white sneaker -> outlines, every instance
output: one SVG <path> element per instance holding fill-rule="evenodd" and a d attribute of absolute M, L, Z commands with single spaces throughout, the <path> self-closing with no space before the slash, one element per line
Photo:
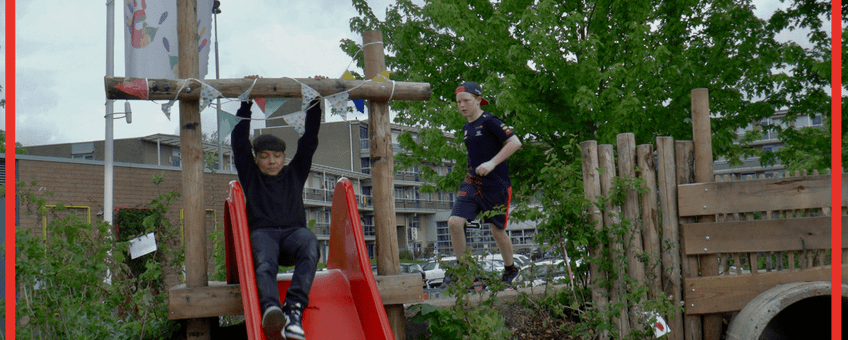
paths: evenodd
<path fill-rule="evenodd" d="M 305 340 L 305 333 L 302 327 L 301 319 L 302 320 L 303 307 L 299 304 L 294 304 L 289 307 L 288 303 L 285 307 L 285 326 L 281 334 L 287 339 L 292 339 Z"/>

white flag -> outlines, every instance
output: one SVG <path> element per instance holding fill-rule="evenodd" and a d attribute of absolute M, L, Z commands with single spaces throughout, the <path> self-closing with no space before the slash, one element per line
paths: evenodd
<path fill-rule="evenodd" d="M 178 57 L 179 51 L 177 25 L 178 19 L 176 1 L 170 0 L 123 0 L 124 10 L 124 21 L 122 27 L 124 32 L 125 48 L 125 73 L 127 77 L 176 79 L 178 74 Z M 207 71 L 211 41 L 213 0 L 197 0 L 198 37 L 199 78 L 205 78 Z"/>

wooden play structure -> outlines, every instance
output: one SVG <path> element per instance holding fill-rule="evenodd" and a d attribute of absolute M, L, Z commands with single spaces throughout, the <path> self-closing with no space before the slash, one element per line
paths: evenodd
<path fill-rule="evenodd" d="M 182 195 L 185 199 L 185 284 L 172 288 L 169 293 L 169 318 L 174 319 L 186 319 L 187 340 L 211 339 L 209 317 L 242 313 L 241 296 L 238 285 L 208 281 L 207 269 L 206 236 L 203 224 L 204 219 L 203 156 L 199 106 L 201 87 L 199 80 L 197 29 L 197 0 L 177 1 L 177 19 L 179 54 L 179 79 L 159 79 L 116 77 L 105 77 L 106 99 L 145 100 L 180 100 L 180 141 L 182 160 Z M 377 256 L 378 276 L 376 280 L 394 336 L 400 339 L 405 339 L 403 303 L 423 301 L 423 291 L 420 284 L 410 279 L 418 274 L 400 275 L 393 191 L 393 159 L 388 100 L 426 100 L 430 98 L 430 84 L 389 81 L 381 82 L 367 80 L 264 78 L 255 82 L 249 79 L 204 79 L 205 83 L 217 89 L 223 97 L 235 98 L 253 86 L 249 97 L 301 97 L 300 84 L 308 85 L 324 97 L 349 90 L 349 99 L 368 99 L 370 153 L 373 160 L 372 169 L 375 232 L 378 252 Z M 364 71 L 366 79 L 371 79 L 386 70 L 381 31 L 363 32 Z"/>
<path fill-rule="evenodd" d="M 614 156 L 614 145 L 599 145 L 594 141 L 581 142 L 585 197 L 596 204 L 599 197 L 608 197 L 615 176 L 643 179 L 647 190 L 640 194 L 635 191 L 626 191 L 626 201 L 620 206 L 608 205 L 592 213 L 597 231 L 607 232 L 611 226 L 624 221 L 634 221 L 622 243 L 610 242 L 610 250 L 627 256 L 627 265 L 617 269 L 619 277 L 628 277 L 650 287 L 647 294 L 630 301 L 622 300 L 628 288 L 623 280 L 614 280 L 608 289 L 593 279 L 593 304 L 603 311 L 612 303 L 619 302 L 626 306 L 613 320 L 618 333 L 626 334 L 633 328 L 643 328 L 646 321 L 639 307 L 642 299 L 660 297 L 682 302 L 683 312 L 664 316 L 672 332 L 666 338 L 680 340 L 718 340 L 726 333 L 728 339 L 756 339 L 765 333 L 769 339 L 786 330 L 770 320 L 794 304 L 815 299 L 824 305 L 804 311 L 803 320 L 818 320 L 814 328 L 830 330 L 831 230 L 831 214 L 842 214 L 842 246 L 846 245 L 846 196 L 843 189 L 841 208 L 831 212 L 830 174 L 785 173 L 776 178 L 734 178 L 713 176 L 713 166 L 707 89 L 697 89 L 692 91 L 693 141 L 675 141 L 669 137 L 657 137 L 655 153 L 653 144 L 635 146 L 633 133 L 617 135 L 617 162 Z M 592 278 L 608 277 L 594 263 L 590 265 Z M 737 312 L 726 331 L 723 318 Z M 591 256 L 601 256 L 603 249 L 590 249 Z M 843 302 L 848 296 L 848 290 L 844 284 L 841 288 Z M 647 254 L 647 263 L 636 258 L 642 253 Z M 848 279 L 843 263 L 842 280 Z M 817 338 L 810 333 L 804 333 L 805 338 Z"/>

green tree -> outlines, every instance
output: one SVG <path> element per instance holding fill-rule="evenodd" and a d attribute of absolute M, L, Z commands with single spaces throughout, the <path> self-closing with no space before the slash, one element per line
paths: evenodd
<path fill-rule="evenodd" d="M 413 151 L 413 158 L 398 157 L 412 164 L 431 161 L 434 154 L 457 162 L 453 175 L 439 183 L 449 190 L 465 167 L 461 141 L 443 140 L 440 132 L 457 132 L 464 121 L 453 104 L 453 88 L 462 80 L 480 81 L 491 104 L 487 109 L 503 118 L 521 138 L 531 142 L 510 159 L 511 171 L 519 183 L 534 183 L 546 151 L 556 153 L 559 160 L 570 161 L 566 135 L 581 140 L 595 139 L 600 143 L 611 143 L 620 132 L 635 132 L 637 143 L 650 143 L 659 135 L 691 140 L 690 93 L 696 87 L 710 90 L 711 113 L 722 118 L 712 121 L 716 154 L 739 157 L 744 151 L 732 145 L 738 128 L 772 115 L 785 101 L 775 99 L 782 75 L 772 71 L 784 64 L 781 52 L 786 46 L 774 40 L 775 33 L 765 20 L 755 17 L 751 1 L 694 1 L 690 0 L 606 1 L 505 0 L 496 3 L 484 0 L 428 1 L 420 7 L 407 0 L 401 0 L 387 10 L 386 21 L 379 21 L 364 0 L 352 0 L 362 16 L 351 19 L 351 29 L 358 32 L 379 28 L 384 34 L 384 45 L 390 54 L 385 62 L 397 80 L 430 82 L 434 96 L 427 102 L 393 102 L 400 123 L 424 127 L 419 142 L 403 137 L 401 145 Z M 343 41 L 342 46 L 352 57 L 359 48 L 353 41 Z"/>
<path fill-rule="evenodd" d="M 801 129 L 794 129 L 788 125 L 769 125 L 766 129 L 778 132 L 785 146 L 777 151 L 764 151 L 762 163 L 772 163 L 779 159 L 785 164 L 788 170 L 805 170 L 830 168 L 831 159 L 830 146 L 830 137 L 832 132 L 831 85 L 831 25 L 824 20 L 831 20 L 831 1 L 794 0 L 787 9 L 777 11 L 768 21 L 768 28 L 776 32 L 786 30 L 790 31 L 808 29 L 809 48 L 798 42 L 788 42 L 781 48 L 781 70 L 778 89 L 773 98 L 778 106 L 787 110 L 784 122 L 793 122 L 799 117 L 807 116 L 812 119 L 818 114 L 822 114 L 823 128 L 812 127 Z M 846 145 L 846 133 L 848 129 L 848 107 L 843 94 L 841 103 L 842 121 L 842 150 Z M 841 34 L 842 70 L 848 62 L 845 53 L 848 42 L 848 31 L 843 29 Z M 841 10 L 842 27 L 848 25 L 848 3 L 843 2 Z M 842 72 L 842 94 L 848 87 L 848 73 Z M 848 160 L 843 156 L 843 167 L 848 166 Z"/>
<path fill-rule="evenodd" d="M 644 1 L 480 0 L 425 0 L 421 6 L 410 0 L 399 0 L 387 9 L 384 22 L 378 19 L 365 0 L 351 0 L 360 15 L 350 20 L 351 31 L 382 30 L 387 66 L 394 80 L 430 83 L 433 95 L 427 102 L 391 102 L 398 123 L 421 127 L 416 138 L 405 132 L 399 142 L 410 154 L 396 155 L 401 168 L 422 164 L 441 165 L 445 160 L 456 165 L 446 177 L 424 166 L 420 173 L 442 190 L 455 191 L 465 172 L 466 158 L 462 140 L 444 138 L 444 133 L 458 133 L 464 121 L 454 105 L 454 89 L 463 79 L 481 83 L 490 105 L 484 108 L 502 118 L 524 142 L 524 147 L 509 159 L 516 202 L 528 202 L 530 197 L 543 204 L 541 211 L 524 209 L 510 213 L 519 218 L 540 219 L 542 236 L 566 238 L 569 243 L 556 246 L 564 251 L 583 251 L 595 241 L 582 213 L 583 202 L 579 174 L 577 142 L 587 140 L 614 144 L 617 133 L 634 132 L 637 143 L 653 143 L 656 136 L 671 136 L 679 140 L 692 139 L 691 112 L 691 89 L 706 88 L 709 92 L 714 154 L 738 162 L 740 157 L 757 154 L 756 150 L 734 143 L 740 141 L 737 131 L 782 109 L 789 109 L 789 118 L 828 112 L 829 44 L 820 17 L 827 15 L 827 1 L 793 0 L 790 8 L 767 19 L 756 17 L 752 0 L 648 0 Z M 806 140 L 809 146 L 787 141 L 788 147 L 773 156 L 792 165 L 829 163 L 827 131 L 798 131 L 794 141 Z M 797 42 L 781 43 L 775 37 L 782 29 L 811 27 L 813 48 L 803 49 Z M 345 39 L 340 46 L 362 66 L 361 45 Z M 786 130 L 784 135 L 791 140 L 795 131 Z"/>

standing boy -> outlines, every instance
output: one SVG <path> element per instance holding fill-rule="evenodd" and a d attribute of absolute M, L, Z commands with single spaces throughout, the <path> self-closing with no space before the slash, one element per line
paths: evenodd
<path fill-rule="evenodd" d="M 502 279 L 508 287 L 519 272 L 514 266 L 511 240 L 505 230 L 508 218 L 508 212 L 511 196 L 511 185 L 508 166 L 506 160 L 523 145 L 504 122 L 490 113 L 482 110 L 481 106 L 488 105 L 488 101 L 482 98 L 482 89 L 477 83 L 465 81 L 455 91 L 457 106 L 461 113 L 467 120 L 462 129 L 468 156 L 468 170 L 464 181 L 460 185 L 457 199 L 448 222 L 454 252 L 459 259 L 466 249 L 465 226 L 468 220 L 475 219 L 480 212 L 504 208 L 507 213 L 484 219 L 493 226 L 491 230 L 501 252 L 505 267 Z M 446 277 L 445 284 L 450 280 Z"/>
<path fill-rule="evenodd" d="M 312 157 L 317 148 L 321 113 L 319 102 L 313 99 L 306 114 L 304 134 L 298 141 L 296 154 L 286 166 L 286 146 L 284 141 L 272 135 L 260 135 L 253 140 L 252 153 L 249 138 L 249 119 L 242 119 L 232 131 L 232 145 L 237 173 L 246 197 L 246 207 L 260 307 L 262 314 L 262 326 L 267 337 L 272 338 L 278 331 L 287 339 L 306 339 L 301 321 L 303 312 L 309 302 L 308 297 L 314 278 L 319 256 L 319 243 L 313 232 L 307 228 L 305 212 L 302 197 L 303 188 L 311 167 Z M 276 278 L 279 265 L 289 266 L 293 264 L 296 267 L 282 307 Z M 243 102 L 237 113 L 237 117 L 250 118 L 252 102 Z"/>

